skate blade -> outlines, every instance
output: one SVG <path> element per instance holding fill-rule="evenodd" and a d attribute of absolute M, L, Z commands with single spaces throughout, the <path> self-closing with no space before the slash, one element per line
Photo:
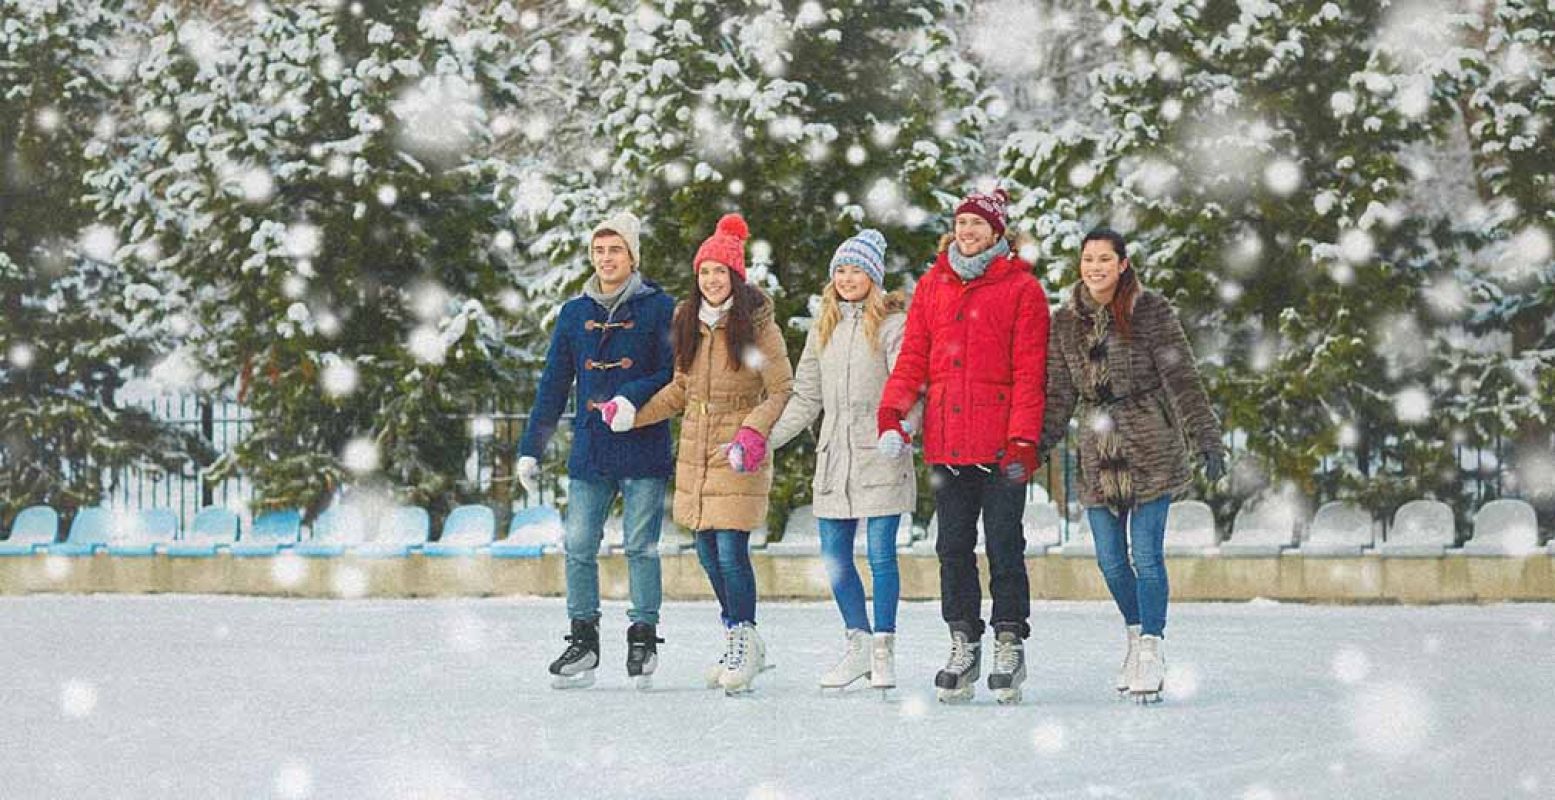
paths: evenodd
<path fill-rule="evenodd" d="M 1130 696 L 1135 704 L 1143 706 L 1157 704 L 1162 702 L 1161 692 L 1131 692 Z"/>
<path fill-rule="evenodd" d="M 996 702 L 1000 705 L 1016 705 L 1022 702 L 1022 693 L 1020 689 L 1016 688 L 994 690 Z"/>
<path fill-rule="evenodd" d="M 564 676 L 560 675 L 554 676 L 551 684 L 553 689 L 564 690 L 588 688 L 594 684 L 595 678 L 593 670 L 588 670 L 571 676 Z"/>
<path fill-rule="evenodd" d="M 867 681 L 868 675 L 867 673 L 851 679 L 844 683 L 835 685 L 821 684 L 820 688 L 823 694 L 840 694 L 849 687 L 861 681 Z"/>
<path fill-rule="evenodd" d="M 949 705 L 964 705 L 969 703 L 974 699 L 975 692 L 969 689 L 963 690 L 951 690 L 941 689 L 936 692 L 938 702 Z"/>
<path fill-rule="evenodd" d="M 637 691 L 650 691 L 653 687 L 653 676 L 649 674 L 634 676 L 634 685 Z"/>

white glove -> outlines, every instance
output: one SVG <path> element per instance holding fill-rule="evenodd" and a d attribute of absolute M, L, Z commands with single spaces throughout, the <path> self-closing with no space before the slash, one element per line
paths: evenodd
<path fill-rule="evenodd" d="M 537 459 L 531 456 L 521 456 L 516 465 L 517 477 L 522 487 L 531 498 L 538 498 L 539 494 L 538 478 L 539 474 L 539 467 Z"/>
<path fill-rule="evenodd" d="M 605 420 L 611 431 L 617 433 L 624 433 L 633 430 L 635 419 L 636 409 L 633 403 L 623 396 L 617 395 L 610 401 L 615 407 L 614 413 Z"/>
<path fill-rule="evenodd" d="M 907 451 L 905 439 L 895 430 L 890 430 L 880 435 L 877 445 L 877 452 L 886 457 L 894 459 L 903 455 Z"/>

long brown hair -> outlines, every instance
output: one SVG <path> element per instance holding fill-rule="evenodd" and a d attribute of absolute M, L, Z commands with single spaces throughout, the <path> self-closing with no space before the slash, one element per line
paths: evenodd
<path fill-rule="evenodd" d="M 742 357 L 747 349 L 755 345 L 755 316 L 769 302 L 761 291 L 747 283 L 739 273 L 730 270 L 732 304 L 728 311 L 724 328 L 728 353 L 728 367 L 733 372 L 743 368 Z M 676 370 L 687 373 L 691 370 L 701 338 L 699 312 L 703 298 L 699 289 L 678 304 L 672 324 L 672 342 Z"/>
<path fill-rule="evenodd" d="M 879 352 L 879 328 L 886 317 L 905 308 L 905 298 L 898 292 L 887 293 L 878 285 L 871 282 L 870 291 L 863 301 L 864 319 L 864 333 L 872 348 Z M 828 344 L 831 336 L 841 317 L 840 298 L 833 282 L 829 280 L 822 293 L 822 305 L 815 323 L 816 332 L 823 347 Z"/>
<path fill-rule="evenodd" d="M 1131 319 L 1135 299 L 1141 289 L 1133 264 L 1128 264 L 1126 269 L 1122 271 L 1112 299 L 1108 306 L 1120 336 L 1125 339 L 1129 338 L 1131 331 Z M 1121 234 L 1109 228 L 1103 226 L 1092 229 L 1082 240 L 1081 247 L 1093 241 L 1104 241 L 1110 244 L 1121 265 L 1128 260 L 1126 240 Z M 1088 291 L 1082 283 L 1077 291 Z"/>

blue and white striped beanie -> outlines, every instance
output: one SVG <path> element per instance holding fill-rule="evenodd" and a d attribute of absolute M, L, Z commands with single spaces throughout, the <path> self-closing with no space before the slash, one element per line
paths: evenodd
<path fill-rule="evenodd" d="M 846 240 L 838 247 L 830 263 L 830 272 L 834 273 L 839 266 L 852 265 L 863 269 L 877 285 L 883 288 L 884 274 L 884 258 L 887 245 L 885 238 L 879 231 L 872 229 L 864 229 L 854 236 Z"/>

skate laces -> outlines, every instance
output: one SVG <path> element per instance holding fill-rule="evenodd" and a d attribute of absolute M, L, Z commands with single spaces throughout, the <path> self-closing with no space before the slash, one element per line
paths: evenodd
<path fill-rule="evenodd" d="M 959 637 L 953 637 L 951 653 L 946 670 L 961 672 L 969 670 L 974 662 L 975 645 L 969 640 Z"/>
<path fill-rule="evenodd" d="M 728 641 L 728 647 L 724 659 L 725 667 L 730 670 L 738 670 L 742 668 L 746 658 L 748 647 L 748 637 L 742 629 L 741 631 L 731 631 Z"/>
<path fill-rule="evenodd" d="M 1011 641 L 996 640 L 994 651 L 994 672 L 1013 673 L 1020 667 L 1022 654 L 1022 648 L 1018 639 Z"/>

